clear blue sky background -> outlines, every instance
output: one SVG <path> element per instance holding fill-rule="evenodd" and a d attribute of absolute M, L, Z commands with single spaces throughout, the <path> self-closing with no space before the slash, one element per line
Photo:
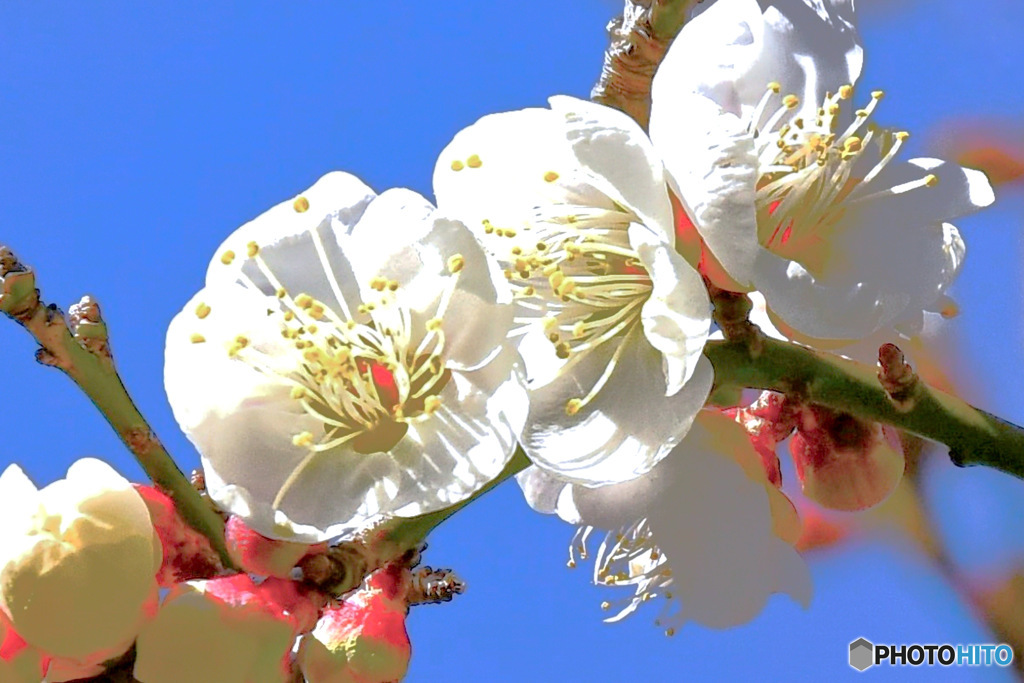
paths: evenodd
<path fill-rule="evenodd" d="M 138 404 L 186 470 L 198 464 L 197 456 L 172 419 L 162 388 L 163 335 L 167 323 L 198 287 L 213 249 L 232 229 L 336 168 L 355 172 L 378 190 L 405 185 L 429 196 L 434 157 L 455 132 L 487 113 L 541 104 L 553 93 L 586 96 L 599 70 L 607 20 L 619 10 L 611 0 L 392 2 L 57 2 L 0 3 L 0 238 L 37 269 L 45 299 L 65 307 L 87 292 L 102 301 L 119 367 Z M 415 652 L 408 681 L 569 681 L 742 679 L 809 680 L 857 675 L 846 665 L 847 644 L 860 635 L 876 642 L 983 642 L 992 640 L 940 577 L 899 540 L 876 538 L 811 560 L 817 593 L 809 611 L 778 597 L 753 624 L 722 633 L 689 626 L 670 640 L 652 625 L 653 613 L 642 611 L 623 624 L 603 625 L 598 604 L 610 594 L 588 585 L 586 570 L 564 568 L 570 527 L 530 512 L 514 485 L 505 485 L 449 522 L 431 540 L 428 563 L 457 568 L 471 590 L 450 605 L 416 609 L 409 619 Z M 888 90 L 879 121 L 911 129 L 913 152 L 927 153 L 939 125 L 953 118 L 979 114 L 1023 118 L 1024 4 L 1016 1 L 913 0 L 864 2 L 862 27 L 867 53 L 866 87 Z M 993 211 L 958 222 L 968 243 L 968 260 L 956 292 L 965 310 L 959 321 L 971 360 L 963 369 L 980 379 L 979 404 L 1024 423 L 1021 269 L 1024 198 L 1008 190 Z M 143 476 L 102 419 L 58 372 L 34 365 L 32 340 L 12 324 L 1 324 L 0 465 L 17 460 L 39 484 L 60 476 L 78 456 L 100 455 L 133 479 Z M 973 571 L 1023 550 L 1024 485 L 997 474 L 939 468 L 930 484 L 956 561 Z M 864 676 L 1008 680 L 1007 671 L 971 670 L 870 671 Z"/>

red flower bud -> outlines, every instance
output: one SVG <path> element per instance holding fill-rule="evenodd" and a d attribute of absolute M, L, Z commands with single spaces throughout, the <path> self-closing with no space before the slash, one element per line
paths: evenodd
<path fill-rule="evenodd" d="M 790 449 L 804 493 L 809 498 L 827 508 L 850 511 L 868 508 L 884 500 L 895 488 L 902 476 L 905 465 L 904 457 L 893 432 L 892 444 L 880 424 L 867 422 L 848 414 L 836 412 L 817 404 L 802 408 L 797 432 L 790 441 Z"/>
<path fill-rule="evenodd" d="M 228 519 L 225 532 L 227 548 L 232 560 L 246 571 L 253 574 L 287 579 L 291 570 L 307 555 L 326 551 L 327 543 L 313 545 L 267 538 L 252 530 L 240 517 L 232 516 Z"/>

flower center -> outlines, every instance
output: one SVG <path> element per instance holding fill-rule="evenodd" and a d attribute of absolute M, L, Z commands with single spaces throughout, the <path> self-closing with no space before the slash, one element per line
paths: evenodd
<path fill-rule="evenodd" d="M 566 204 L 537 207 L 533 218 L 522 231 L 499 227 L 485 219 L 484 232 L 492 250 L 506 267 L 505 274 L 519 303 L 517 321 L 520 333 L 539 321 L 558 358 L 566 361 L 563 371 L 567 370 L 581 354 L 614 337 L 625 334 L 639 321 L 642 308 L 652 290 L 651 278 L 628 239 L 628 227 L 639 218 L 622 207 L 607 209 Z M 606 380 L 617 359 L 617 354 L 605 375 L 586 396 L 570 400 L 565 409 L 571 414 L 591 400 Z M 544 176 L 549 183 L 559 177 L 553 171 Z"/>
<path fill-rule="evenodd" d="M 760 125 L 772 103 L 779 99 L 780 85 L 771 82 L 751 118 L 759 169 L 756 191 L 758 236 L 761 244 L 782 257 L 798 261 L 814 274 L 821 274 L 829 259 L 830 234 L 850 206 L 871 196 L 863 190 L 896 156 L 910 133 L 883 130 L 868 122 L 884 93 L 875 90 L 867 107 L 854 111 L 852 122 L 843 129 L 839 128 L 844 104 L 854 93 L 851 85 L 841 86 L 836 94 L 828 94 L 813 118 L 791 117 L 790 113 L 800 105 L 799 99 L 791 94 L 781 97 L 781 105 Z M 927 175 L 918 181 L 887 189 L 882 193 L 897 193 L 937 184 L 937 176 Z"/>
<path fill-rule="evenodd" d="M 249 257 L 276 292 L 268 298 L 267 315 L 279 328 L 287 350 L 283 354 L 280 345 L 261 345 L 240 334 L 227 344 L 228 355 L 291 387 L 290 396 L 304 412 L 324 425 L 321 433 L 303 432 L 292 436 L 293 444 L 309 448 L 311 456 L 347 444 L 360 454 L 388 451 L 403 438 L 411 421 L 425 419 L 441 407 L 440 393 L 452 376 L 444 361 L 445 336 L 440 323 L 464 261 L 458 254 L 448 261 L 450 276 L 435 316 L 416 326 L 411 312 L 398 300 L 399 282 L 376 277 L 367 284 L 376 297 L 366 297 L 352 314 L 328 262 L 317 231 L 311 230 L 325 272 L 342 311 L 336 311 L 306 293 L 287 292 L 262 256 L 256 243 L 249 244 Z M 239 280 L 255 291 L 261 290 L 239 269 Z M 202 303 L 195 312 L 201 319 L 210 313 L 210 307 Z M 230 263 L 234 258 L 225 254 L 224 263 Z"/>
<path fill-rule="evenodd" d="M 614 532 L 609 532 L 599 546 L 595 559 L 593 580 L 596 585 L 615 587 L 629 587 L 634 594 L 614 601 L 605 601 L 600 604 L 603 611 L 617 610 L 614 615 L 605 620 L 609 622 L 619 621 L 635 611 L 639 606 L 660 596 L 665 598 L 667 602 L 656 622 L 659 626 L 672 621 L 666 617 L 674 596 L 670 590 L 673 579 L 665 557 L 656 544 L 648 520 L 641 519 Z M 579 527 L 570 545 L 568 567 L 573 568 L 577 566 L 577 556 L 582 560 L 588 559 L 587 543 L 594 527 Z M 675 634 L 675 626 L 668 626 L 665 633 L 670 636 Z"/>

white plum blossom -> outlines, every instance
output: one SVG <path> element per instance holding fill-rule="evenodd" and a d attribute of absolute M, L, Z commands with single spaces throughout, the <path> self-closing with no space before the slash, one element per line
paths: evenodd
<path fill-rule="evenodd" d="M 156 573 L 162 560 L 161 547 L 144 500 L 131 484 L 103 461 L 85 457 L 71 465 L 65 477 L 38 490 L 17 465 L 9 465 L 0 476 L 0 606 L 4 618 L 27 644 L 60 661 L 59 668 L 88 668 L 126 652 L 149 614 L 157 597 Z"/>
<path fill-rule="evenodd" d="M 989 205 L 995 197 L 983 173 L 931 158 L 897 159 L 909 133 L 879 128 L 871 121 L 883 92 L 860 98 L 853 90 L 864 60 L 850 0 L 718 0 L 683 28 L 659 68 L 652 86 L 651 135 L 685 208 L 709 250 L 709 262 L 724 269 L 720 283 L 725 288 L 761 290 L 773 316 L 787 334 L 826 339 L 859 339 L 888 326 L 919 327 L 923 310 L 941 310 L 949 306 L 943 294 L 958 273 L 966 249 L 957 229 L 947 221 Z"/>
<path fill-rule="evenodd" d="M 524 361 L 529 407 L 520 441 L 533 462 L 564 479 L 591 486 L 632 479 L 650 470 L 685 434 L 709 392 L 712 380 L 711 364 L 701 354 L 710 326 L 710 303 L 700 275 L 674 250 L 673 214 L 663 167 L 646 135 L 634 121 L 619 111 L 569 97 L 552 97 L 549 109 L 534 108 L 486 116 L 457 135 L 440 155 L 433 178 L 439 209 L 463 219 L 501 264 L 515 293 L 518 348 Z"/>
<path fill-rule="evenodd" d="M 500 409 L 513 403 L 509 395 L 515 353 L 505 341 L 512 319 L 511 295 L 501 274 L 463 224 L 445 217 L 417 193 L 400 188 L 378 195 L 351 174 L 327 174 L 306 192 L 277 206 L 237 230 L 221 245 L 209 267 L 205 286 L 172 321 L 167 335 L 165 385 L 175 417 L 201 454 L 209 493 L 214 501 L 264 536 L 312 543 L 352 533 L 381 516 L 412 516 L 444 508 L 467 498 L 499 473 L 515 449 L 515 430 Z"/>
<path fill-rule="evenodd" d="M 594 557 L 594 584 L 629 590 L 633 594 L 603 603 L 602 608 L 615 611 L 607 621 L 618 621 L 655 598 L 665 599 L 657 621 L 670 634 L 689 620 L 714 628 L 724 628 L 749 621 L 760 612 L 771 593 L 785 592 L 806 607 L 812 594 L 808 568 L 792 546 L 800 531 L 799 521 L 791 502 L 769 481 L 762 460 L 755 451 L 744 428 L 718 411 L 702 410 L 684 440 L 648 474 L 633 481 L 596 488 L 567 484 L 532 466 L 516 477 L 531 507 L 540 512 L 557 514 L 563 521 L 580 526 L 570 548 L 570 568 L 589 556 L 588 540 L 596 528 L 608 530 Z"/>

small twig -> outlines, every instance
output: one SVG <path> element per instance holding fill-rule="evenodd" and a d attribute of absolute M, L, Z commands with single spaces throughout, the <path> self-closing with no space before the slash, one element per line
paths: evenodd
<path fill-rule="evenodd" d="M 746 294 L 729 291 L 718 287 L 705 277 L 705 282 L 713 307 L 713 318 L 722 330 L 723 335 L 726 340 L 747 345 L 751 355 L 756 357 L 760 352 L 765 336 L 758 326 L 750 321 L 749 315 L 753 307 L 752 301 Z"/>
<path fill-rule="evenodd" d="M 902 350 L 894 344 L 886 343 L 879 348 L 878 377 L 880 384 L 889 396 L 897 410 L 904 412 L 909 411 L 914 407 L 919 378 L 910 365 L 906 363 Z"/>
<path fill-rule="evenodd" d="M 40 298 L 33 271 L 20 262 L 10 249 L 0 245 L 0 309 L 30 332 L 41 345 L 35 356 L 41 363 L 61 369 L 83 390 L 133 454 L 151 480 L 171 497 L 183 518 L 195 529 L 210 539 L 226 568 L 233 566 L 225 546 L 223 520 L 190 483 L 161 444 L 129 396 L 112 362 L 106 327 L 101 318 L 98 304 L 88 296 L 72 308 L 71 328 L 56 306 L 45 304 Z"/>

